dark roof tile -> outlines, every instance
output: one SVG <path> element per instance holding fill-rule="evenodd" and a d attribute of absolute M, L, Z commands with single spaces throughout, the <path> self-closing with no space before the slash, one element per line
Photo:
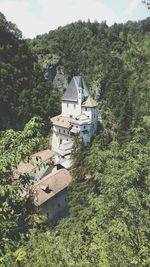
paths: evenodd
<path fill-rule="evenodd" d="M 62 97 L 62 101 L 70 101 L 77 102 L 78 100 L 78 88 L 82 88 L 84 90 L 83 94 L 84 92 L 85 97 L 89 95 L 88 90 L 84 81 L 82 77 L 80 76 L 74 76 L 69 84 L 67 89 L 63 95 Z"/>

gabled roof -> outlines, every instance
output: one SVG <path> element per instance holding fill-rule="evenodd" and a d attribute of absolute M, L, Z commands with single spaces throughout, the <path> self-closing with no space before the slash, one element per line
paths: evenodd
<path fill-rule="evenodd" d="M 62 169 L 54 173 L 49 174 L 42 179 L 41 181 L 34 185 L 32 190 L 33 192 L 34 205 L 39 206 L 41 205 L 54 196 L 63 190 L 68 187 L 68 186 L 71 181 L 71 177 L 70 172 L 64 169 Z M 42 189 L 46 188 L 47 186 L 49 189 L 49 191 L 47 192 Z"/>
<path fill-rule="evenodd" d="M 19 166 L 18 164 L 17 169 L 14 169 L 13 172 L 15 178 L 19 177 L 19 175 L 24 173 L 28 173 L 32 172 L 36 167 L 37 169 L 37 163 L 39 163 L 41 161 L 45 162 L 52 158 L 53 154 L 51 150 L 49 149 L 47 149 L 36 153 L 32 155 L 31 156 L 31 161 L 29 162 L 23 162 L 23 161 L 19 163 Z"/>
<path fill-rule="evenodd" d="M 90 96 L 86 99 L 86 101 L 82 103 L 82 106 L 87 107 L 95 107 L 99 104 Z"/>
<path fill-rule="evenodd" d="M 77 102 L 78 100 L 78 89 L 83 89 L 83 93 L 86 98 L 89 94 L 87 87 L 84 80 L 81 76 L 74 76 L 68 86 L 68 87 L 62 97 L 62 101 L 70 101 Z"/>
<path fill-rule="evenodd" d="M 69 117 L 66 117 L 61 115 L 57 115 L 59 116 L 56 116 L 52 118 L 51 119 L 51 120 L 53 124 L 53 125 L 69 129 L 71 126 L 71 120 L 73 120 Z"/>

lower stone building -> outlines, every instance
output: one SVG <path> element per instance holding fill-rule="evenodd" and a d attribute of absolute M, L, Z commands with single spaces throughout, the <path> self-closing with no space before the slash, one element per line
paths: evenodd
<path fill-rule="evenodd" d="M 71 177 L 70 172 L 64 169 L 62 169 L 55 172 L 51 173 L 46 176 L 40 181 L 34 185 L 32 189 L 33 195 L 33 200 L 36 207 L 39 207 L 42 214 L 47 214 L 48 218 L 51 220 L 56 220 L 66 216 L 68 213 L 68 198 L 67 189 L 71 181 Z"/>

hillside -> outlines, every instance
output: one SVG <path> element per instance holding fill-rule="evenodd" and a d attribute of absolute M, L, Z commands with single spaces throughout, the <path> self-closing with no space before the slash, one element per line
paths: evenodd
<path fill-rule="evenodd" d="M 50 62 L 54 54 L 59 60 L 59 65 L 68 80 L 74 75 L 82 74 L 86 81 L 92 92 L 100 102 L 106 101 L 106 104 L 114 114 L 119 124 L 124 130 L 132 126 L 138 125 L 142 115 L 146 115 L 149 109 L 149 71 L 150 21 L 148 17 L 147 19 L 138 23 L 134 22 L 129 22 L 125 24 L 115 24 L 109 28 L 105 22 L 100 24 L 96 22 L 92 23 L 77 22 L 50 32 L 31 41 L 32 50 L 39 56 L 41 64 L 45 62 Z"/>
<path fill-rule="evenodd" d="M 0 215 L 2 226 L 0 230 L 1 266 L 19 266 L 86 267 L 148 267 L 150 262 L 149 253 L 150 249 L 149 236 L 150 223 L 149 208 L 150 148 L 150 116 L 149 112 L 150 104 L 150 19 L 138 22 L 129 22 L 125 24 L 115 24 L 109 28 L 105 23 L 76 22 L 30 40 L 22 40 L 20 31 L 0 13 L 0 60 L 1 67 L 0 96 L 0 113 L 1 129 L 8 129 L 0 133 L 0 175 L 1 179 L 0 190 L 0 198 L 1 206 Z M 18 187 L 14 186 L 12 170 L 21 160 L 30 161 L 30 155 L 38 149 L 40 141 L 45 131 L 43 127 L 45 122 L 49 126 L 49 117 L 59 114 L 60 108 L 60 97 L 66 85 L 74 75 L 83 75 L 93 96 L 97 99 L 99 111 L 102 117 L 102 122 L 95 137 L 90 145 L 85 146 L 81 140 L 75 140 L 72 156 L 73 165 L 71 171 L 73 179 L 69 189 L 69 217 L 56 223 L 48 222 L 46 218 L 36 213 L 32 205 L 31 199 L 21 198 L 21 192 L 32 182 L 31 177 L 25 175 L 20 179 Z M 24 128 L 23 130 L 17 132 L 9 128 Z M 31 118 L 36 115 L 41 117 Z"/>
<path fill-rule="evenodd" d="M 59 112 L 60 108 L 59 103 L 59 93 L 53 91 L 52 86 L 50 82 L 46 82 L 43 76 L 42 72 L 38 63 L 37 57 L 31 50 L 28 45 L 26 41 L 22 39 L 21 33 L 13 23 L 7 21 L 4 15 L 0 12 L 0 78 L 0 129 L 14 128 L 19 129 L 23 127 L 25 123 L 35 115 L 39 115 L 45 119 L 45 121 L 49 119 L 47 117 L 55 115 Z M 55 103 L 55 109 L 53 104 L 53 103 Z"/>

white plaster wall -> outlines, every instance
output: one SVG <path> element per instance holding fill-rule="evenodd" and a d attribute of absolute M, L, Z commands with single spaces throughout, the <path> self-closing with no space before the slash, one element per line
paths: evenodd
<path fill-rule="evenodd" d="M 69 117 L 70 115 L 74 118 L 79 115 L 81 114 L 81 105 L 79 103 L 75 102 L 68 102 L 62 101 L 62 115 L 65 116 Z M 68 103 L 68 107 L 67 105 Z"/>
<path fill-rule="evenodd" d="M 95 131 L 96 131 L 97 127 L 98 115 L 97 110 L 98 109 L 94 108 L 87 107 L 87 110 L 85 110 L 85 107 L 82 107 L 82 114 L 84 114 L 88 116 L 89 116 L 90 119 L 93 124 L 90 131 L 91 131 L 92 136 Z"/>
<path fill-rule="evenodd" d="M 86 107 L 88 108 L 82 107 L 82 114 L 84 114 L 90 118 L 88 119 L 92 119 L 92 108 Z"/>
<path fill-rule="evenodd" d="M 52 143 L 52 151 L 55 152 L 59 145 L 59 139 L 55 132 L 55 128 L 54 130 L 55 126 L 53 129 Z"/>
<path fill-rule="evenodd" d="M 50 173 L 52 169 L 52 167 L 47 165 L 47 166 L 40 167 L 40 169 L 37 167 L 29 174 L 34 177 L 36 181 L 38 181 L 46 175 Z"/>

